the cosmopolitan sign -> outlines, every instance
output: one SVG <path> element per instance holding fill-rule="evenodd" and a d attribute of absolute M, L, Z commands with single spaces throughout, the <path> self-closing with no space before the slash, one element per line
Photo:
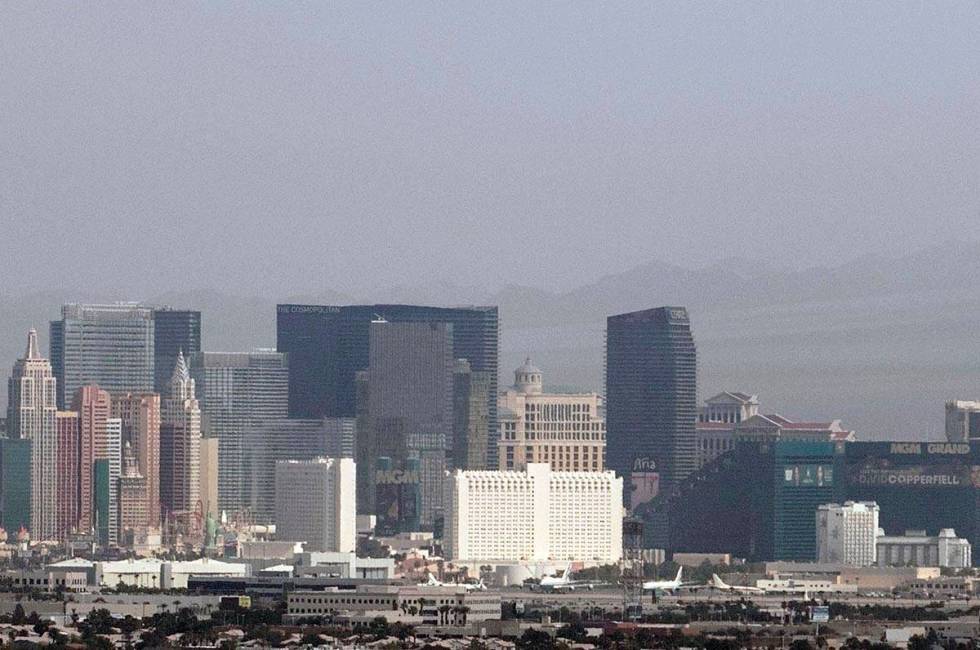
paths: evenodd
<path fill-rule="evenodd" d="M 284 313 L 317 314 L 333 314 L 340 313 L 340 308 L 335 306 L 303 305 L 297 305 L 288 304 L 277 306 L 277 313 Z"/>

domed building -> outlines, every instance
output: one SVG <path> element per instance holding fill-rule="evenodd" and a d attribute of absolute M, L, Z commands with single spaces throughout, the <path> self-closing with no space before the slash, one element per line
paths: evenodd
<path fill-rule="evenodd" d="M 500 437 L 498 445 L 498 470 L 524 471 L 528 463 L 548 463 L 553 471 L 602 471 L 605 467 L 605 422 L 599 411 L 603 402 L 599 393 L 545 393 L 543 389 L 543 372 L 527 357 L 524 363 L 514 371 L 514 384 L 500 393 L 498 404 L 498 417 L 500 424 Z"/>
<path fill-rule="evenodd" d="M 515 380 L 514 389 L 525 394 L 538 395 L 542 393 L 542 371 L 532 363 L 530 357 L 527 357 L 522 365 L 515 370 Z"/>

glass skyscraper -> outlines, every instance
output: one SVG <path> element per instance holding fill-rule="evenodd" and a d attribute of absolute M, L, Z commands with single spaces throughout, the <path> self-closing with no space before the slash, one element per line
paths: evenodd
<path fill-rule="evenodd" d="M 18 439 L 0 438 L 0 524 L 14 540 L 17 531 L 22 527 L 29 529 L 31 525 L 31 461 L 32 447 L 31 440 L 24 438 Z"/>
<path fill-rule="evenodd" d="M 242 495 L 243 507 L 247 507 L 257 523 L 274 523 L 276 519 L 276 462 L 288 460 L 311 460 L 319 456 L 339 458 L 338 452 L 346 444 L 344 439 L 353 429 L 354 420 L 316 419 L 280 419 L 253 420 L 246 428 L 244 438 Z"/>
<path fill-rule="evenodd" d="M 218 484 L 219 494 L 219 508 L 230 512 L 247 507 L 248 494 L 245 470 L 245 430 L 257 421 L 287 418 L 288 407 L 288 363 L 285 355 L 274 351 L 260 350 L 247 353 L 200 352 L 190 357 L 190 374 L 195 382 L 196 397 L 200 404 L 201 416 L 201 431 L 205 438 L 218 438 L 219 452 Z"/>
<path fill-rule="evenodd" d="M 154 310 L 154 391 L 162 395 L 168 394 L 170 381 L 177 361 L 178 351 L 188 358 L 201 351 L 201 311 L 177 310 L 165 307 Z"/>
<path fill-rule="evenodd" d="M 474 372 L 488 372 L 491 385 L 487 395 L 489 419 L 488 464 L 496 467 L 498 344 L 498 310 L 496 306 L 447 308 L 410 305 L 386 305 L 330 306 L 283 304 L 277 307 L 277 350 L 289 354 L 289 417 L 355 417 L 357 411 L 356 372 L 367 369 L 369 364 L 369 328 L 373 319 L 391 322 L 442 323 L 453 325 L 453 359 L 466 358 Z"/>
<path fill-rule="evenodd" d="M 489 432 L 488 420 L 487 394 L 490 389 L 490 378 L 487 373 L 473 372 L 467 360 L 458 358 L 455 363 L 453 382 L 453 469 L 478 470 L 490 469 L 486 463 Z"/>
<path fill-rule="evenodd" d="M 452 448 L 453 422 L 453 326 L 442 323 L 373 321 L 370 325 L 370 346 L 367 395 L 366 425 L 359 438 L 360 446 L 361 472 L 370 472 L 379 457 L 389 457 L 402 466 L 410 458 L 419 461 L 421 490 L 421 524 L 427 528 L 432 527 L 442 507 L 443 479 L 446 468 L 446 450 Z"/>
<path fill-rule="evenodd" d="M 88 384 L 95 384 L 111 393 L 142 392 L 152 391 L 154 386 L 154 327 L 153 310 L 134 303 L 117 303 L 113 304 L 66 304 L 62 310 L 62 320 L 50 322 L 50 353 L 52 369 L 57 380 L 58 407 L 64 409 L 79 388 Z"/>
<path fill-rule="evenodd" d="M 670 489 L 696 469 L 697 366 L 695 345 L 687 312 L 683 307 L 662 307 L 607 317 L 606 366 L 607 465 L 626 479 L 627 502 L 633 505 L 655 497 L 657 493 Z"/>

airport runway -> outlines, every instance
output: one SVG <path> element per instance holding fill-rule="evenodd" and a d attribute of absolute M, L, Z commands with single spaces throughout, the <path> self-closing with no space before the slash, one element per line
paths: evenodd
<path fill-rule="evenodd" d="M 623 605 L 623 591 L 613 588 L 603 588 L 590 591 L 586 590 L 559 593 L 511 589 L 500 590 L 502 600 L 551 606 L 557 608 L 564 606 L 579 610 L 589 607 L 599 607 L 609 610 Z M 793 600 L 802 600 L 802 595 L 778 594 L 768 595 L 725 593 L 709 590 L 683 595 L 660 595 L 655 604 L 649 593 L 644 594 L 643 601 L 644 610 L 652 611 L 658 606 L 673 607 L 702 602 L 721 603 L 743 599 L 765 608 L 779 608 L 783 603 Z M 943 602 L 943 610 L 954 609 L 966 610 L 975 605 L 980 605 L 980 599 L 966 600 L 881 597 L 849 594 L 810 594 L 811 598 L 823 602 L 840 602 L 858 606 L 875 604 L 902 607 L 925 606 L 935 602 Z"/>

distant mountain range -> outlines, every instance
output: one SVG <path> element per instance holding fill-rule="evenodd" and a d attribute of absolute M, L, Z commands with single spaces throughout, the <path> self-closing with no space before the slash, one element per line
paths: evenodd
<path fill-rule="evenodd" d="M 763 407 L 794 419 L 842 419 L 862 437 L 905 439 L 942 436 L 944 399 L 980 397 L 980 244 L 952 244 L 895 258 L 873 257 L 848 262 L 829 257 L 823 267 L 791 272 L 745 258 L 725 260 L 706 268 L 692 269 L 656 262 L 597 279 L 592 283 L 561 294 L 526 286 L 508 286 L 496 291 L 443 283 L 418 287 L 397 287 L 366 296 L 351 296 L 325 290 L 317 294 L 274 297 L 243 297 L 215 291 L 175 292 L 140 297 L 147 303 L 202 309 L 206 350 L 231 350 L 275 346 L 275 303 L 342 304 L 360 302 L 397 302 L 435 304 L 498 304 L 501 318 L 501 384 L 509 382 L 509 372 L 529 353 L 544 370 L 546 383 L 602 391 L 604 318 L 609 314 L 667 304 L 688 306 L 698 344 L 701 397 L 729 388 L 759 394 Z M 54 291 L 22 296 L 0 296 L 0 364 L 8 369 L 22 353 L 28 327 L 36 326 L 46 350 L 47 322 L 58 317 L 62 302 L 132 299 L 104 294 L 78 295 Z M 6 383 L 0 389 L 0 403 L 6 404 Z"/>

